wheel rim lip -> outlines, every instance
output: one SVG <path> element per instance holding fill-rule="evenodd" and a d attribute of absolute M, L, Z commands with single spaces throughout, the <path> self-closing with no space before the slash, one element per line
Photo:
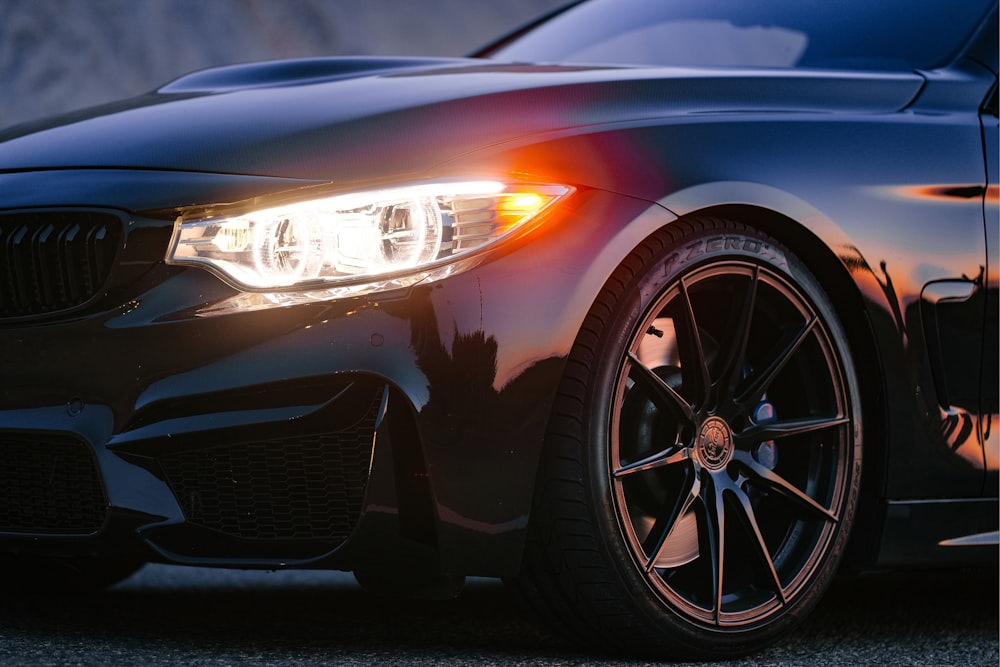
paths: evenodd
<path fill-rule="evenodd" d="M 608 469 L 613 508 L 621 535 L 630 553 L 634 566 L 647 586 L 687 619 L 711 628 L 730 626 L 748 627 L 775 619 L 797 598 L 820 569 L 837 529 L 837 524 L 824 523 L 820 529 L 812 531 L 810 552 L 802 564 L 783 573 L 780 593 L 754 598 L 736 593 L 738 608 L 724 610 L 699 604 L 683 591 L 674 588 L 658 570 L 671 568 L 645 568 L 650 557 L 636 533 L 635 522 L 625 497 L 626 481 L 617 478 L 614 472 L 622 466 L 619 440 L 621 408 L 629 379 L 629 364 L 623 354 L 615 377 L 610 408 Z M 815 316 L 817 311 L 807 295 L 796 287 L 789 278 L 761 263 L 741 260 L 724 260 L 686 271 L 677 276 L 652 299 L 628 339 L 627 352 L 635 354 L 646 331 L 672 300 L 678 297 L 681 277 L 693 287 L 704 281 L 719 276 L 747 276 L 758 270 L 761 282 L 795 307 L 804 316 Z M 727 421 L 703 406 L 696 414 L 691 460 L 695 475 L 707 474 L 715 480 L 729 479 L 735 445 L 727 446 L 725 454 L 706 465 L 698 450 L 707 424 L 724 423 L 734 441 L 740 435 Z M 841 364 L 826 324 L 822 323 L 810 337 L 818 341 L 828 373 L 837 414 L 849 414 L 849 401 Z M 836 460 L 847 462 L 833 465 L 824 481 L 830 492 L 829 505 L 839 515 L 846 498 L 844 478 L 850 465 L 849 425 L 838 426 L 835 439 Z M 775 553 L 783 553 L 789 550 L 786 537 Z M 699 546 L 698 558 L 704 557 Z"/>

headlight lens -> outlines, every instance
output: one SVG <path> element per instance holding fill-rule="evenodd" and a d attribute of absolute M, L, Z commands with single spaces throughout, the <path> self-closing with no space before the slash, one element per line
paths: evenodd
<path fill-rule="evenodd" d="M 199 265 L 219 273 L 239 287 L 254 290 L 324 289 L 351 285 L 363 287 L 350 293 L 401 286 L 443 274 L 439 269 L 516 231 L 572 190 L 565 186 L 478 181 L 424 184 L 321 198 L 270 207 L 236 215 L 187 220 L 182 218 L 176 223 L 167 263 Z"/>

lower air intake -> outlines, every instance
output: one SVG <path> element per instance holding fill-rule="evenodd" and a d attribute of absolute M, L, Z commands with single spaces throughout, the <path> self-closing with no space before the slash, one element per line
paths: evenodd
<path fill-rule="evenodd" d="M 159 459 L 188 522 L 242 539 L 279 541 L 310 540 L 342 541 L 349 535 L 360 515 L 370 467 L 378 406 L 377 401 L 363 420 L 349 429 L 312 436 L 232 443 L 176 453 Z"/>
<path fill-rule="evenodd" d="M 94 457 L 86 444 L 70 436 L 14 432 L 0 434 L 0 532 L 13 532 L 63 534 L 90 534 L 99 530 L 105 521 L 107 505 Z"/>

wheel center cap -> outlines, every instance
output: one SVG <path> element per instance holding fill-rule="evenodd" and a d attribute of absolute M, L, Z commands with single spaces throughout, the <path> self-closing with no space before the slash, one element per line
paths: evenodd
<path fill-rule="evenodd" d="M 722 419 L 718 417 L 710 417 L 702 424 L 696 444 L 696 449 L 698 457 L 704 466 L 711 470 L 718 470 L 722 468 L 729 462 L 734 450 L 734 442 L 732 432 L 728 424 Z"/>

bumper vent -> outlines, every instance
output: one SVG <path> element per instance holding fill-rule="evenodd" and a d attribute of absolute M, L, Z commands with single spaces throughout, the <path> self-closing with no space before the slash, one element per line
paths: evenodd
<path fill-rule="evenodd" d="M 97 294 L 108 279 L 117 251 L 121 244 L 122 223 L 115 215 L 97 212 L 62 212 L 13 213 L 0 216 L 0 317 L 16 317 L 46 314 L 73 308 L 86 302 Z"/>
<path fill-rule="evenodd" d="M 107 505 L 94 458 L 86 444 L 69 436 L 8 433 L 0 433 L 0 532 L 14 532 L 64 534 L 90 534 L 98 531 L 105 521 Z"/>
<path fill-rule="evenodd" d="M 370 467 L 378 406 L 377 401 L 358 424 L 342 431 L 310 436 L 235 443 L 182 452 L 161 458 L 160 463 L 188 522 L 240 539 L 282 541 L 309 540 L 342 541 L 349 535 L 360 515 Z"/>

